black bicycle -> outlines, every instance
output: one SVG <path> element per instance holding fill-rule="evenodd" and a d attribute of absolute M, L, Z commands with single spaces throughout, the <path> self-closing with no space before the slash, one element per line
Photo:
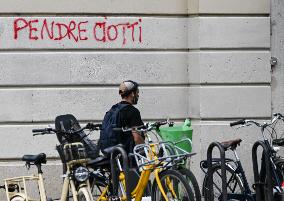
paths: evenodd
<path fill-rule="evenodd" d="M 250 188 L 244 171 L 239 157 L 236 150 L 237 146 L 241 144 L 241 139 L 237 139 L 221 143 L 223 146 L 225 151 L 230 150 L 234 153 L 235 159 L 227 158 L 225 159 L 225 163 L 227 183 L 226 182 L 227 190 L 227 196 L 228 200 L 256 201 L 256 195 Z M 273 191 L 279 193 L 283 192 L 282 186 L 283 182 L 283 175 L 284 159 L 277 154 L 278 149 L 275 145 L 276 142 L 279 147 L 281 141 L 284 146 L 284 140 L 273 141 L 272 138 L 268 139 L 263 131 L 267 130 L 271 137 L 275 131 L 274 127 L 278 120 L 284 117 L 276 113 L 275 116 L 271 123 L 261 123 L 251 120 L 245 120 L 245 119 L 235 122 L 230 123 L 230 126 L 235 126 L 239 125 L 246 126 L 255 125 L 260 128 L 262 133 L 263 141 L 268 151 L 269 162 L 273 183 Z M 222 200 L 222 190 L 221 161 L 218 157 L 213 160 L 212 170 L 213 174 L 213 188 L 214 200 Z M 209 181 L 207 171 L 208 165 L 206 160 L 202 160 L 200 164 L 201 169 L 205 174 L 204 180 L 203 182 L 202 193 L 206 201 L 209 200 Z M 261 197 L 265 200 L 268 195 L 266 185 L 267 177 L 266 179 L 265 165 L 264 154 L 262 154 L 262 158 L 260 174 L 260 180 L 261 182 L 256 185 L 261 185 L 263 194 Z"/>

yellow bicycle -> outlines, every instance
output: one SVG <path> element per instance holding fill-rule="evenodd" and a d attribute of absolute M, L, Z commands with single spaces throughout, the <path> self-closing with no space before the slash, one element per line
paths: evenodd
<path fill-rule="evenodd" d="M 153 174 L 153 182 L 151 192 L 151 197 L 147 197 L 153 201 L 175 201 L 179 200 L 186 201 L 194 201 L 193 193 L 187 181 L 182 174 L 177 171 L 169 168 L 182 161 L 187 157 L 194 155 L 194 153 L 183 152 L 170 142 L 160 142 L 156 143 L 152 141 L 148 131 L 152 130 L 154 127 L 149 124 L 146 128 L 115 129 L 124 133 L 136 129 L 140 133 L 144 133 L 148 143 L 136 145 L 134 148 L 133 153 L 129 157 L 134 157 L 138 168 L 140 172 L 140 177 L 138 182 L 131 192 L 129 198 L 129 187 L 127 183 L 129 179 L 127 175 L 128 173 L 126 168 L 128 161 L 122 161 L 121 158 L 123 154 L 111 155 L 113 151 L 117 149 L 119 146 L 108 148 L 109 149 L 104 151 L 112 156 L 111 159 L 115 160 L 115 165 L 118 169 L 118 181 L 116 181 L 115 177 L 112 173 L 112 183 L 107 185 L 100 195 L 96 200 L 98 201 L 115 200 L 128 201 L 131 199 L 135 201 L 141 201 L 145 190 L 150 179 L 151 174 Z M 177 151 L 173 154 L 169 154 L 167 148 L 165 148 L 170 146 Z M 116 192 L 116 188 L 110 189 L 117 184 L 114 183 L 118 183 L 118 189 Z"/>

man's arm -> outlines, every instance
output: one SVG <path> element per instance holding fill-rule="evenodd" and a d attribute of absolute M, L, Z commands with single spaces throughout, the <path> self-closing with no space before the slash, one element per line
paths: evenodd
<path fill-rule="evenodd" d="M 143 126 L 144 124 L 141 118 L 140 111 L 136 108 L 134 106 L 134 112 L 132 114 L 131 123 L 132 127 L 137 126 Z M 141 144 L 145 143 L 143 136 L 141 136 L 137 130 L 132 130 L 132 134 L 135 144 Z"/>
<path fill-rule="evenodd" d="M 145 143 L 144 139 L 136 130 L 132 130 L 132 133 L 134 141 L 137 146 L 137 144 L 141 144 Z"/>

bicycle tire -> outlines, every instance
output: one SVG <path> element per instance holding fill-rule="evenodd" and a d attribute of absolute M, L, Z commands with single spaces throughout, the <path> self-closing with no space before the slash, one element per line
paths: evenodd
<path fill-rule="evenodd" d="M 276 160 L 275 163 L 277 171 L 277 174 L 280 180 L 280 182 L 284 182 L 284 160 L 282 159 L 280 160 Z"/>
<path fill-rule="evenodd" d="M 227 182 L 229 181 L 231 182 L 227 183 L 227 192 L 230 193 L 242 193 L 244 192 L 244 188 L 243 183 L 238 175 L 236 175 L 233 169 L 227 165 L 226 164 Z M 213 175 L 213 188 L 214 200 L 218 201 L 220 196 L 222 196 L 221 188 L 222 184 L 221 179 L 222 181 L 221 172 L 221 165 L 219 164 L 215 164 L 217 165 L 213 165 L 212 169 Z M 209 201 L 209 183 L 208 176 L 207 174 L 204 178 L 202 190 L 202 193 L 204 197 L 205 201 Z M 220 182 L 218 185 L 217 183 L 219 178 Z M 233 185 L 233 188 L 230 187 Z M 218 190 L 218 192 L 215 191 Z"/>
<path fill-rule="evenodd" d="M 159 176 L 164 190 L 169 200 L 175 200 L 190 201 L 194 201 L 194 199 L 193 192 L 186 179 L 181 173 L 176 170 L 168 169 L 170 170 L 165 170 L 160 173 Z M 152 188 L 152 196 L 151 200 L 154 201 L 164 201 L 164 199 L 158 187 L 157 182 L 155 179 Z M 173 188 L 178 190 L 178 195 L 175 190 L 175 192 L 176 196 L 180 196 L 178 197 L 180 198 L 176 199 L 172 192 L 170 194 L 170 189 L 166 188 L 165 179 L 170 179 L 171 183 L 173 183 Z M 182 192 L 186 194 L 181 195 Z"/>
<path fill-rule="evenodd" d="M 181 174 L 185 176 L 186 180 L 188 181 L 190 186 L 193 191 L 194 200 L 199 201 L 201 201 L 201 194 L 200 190 L 199 185 L 196 178 L 193 173 L 190 169 L 180 168 L 182 169 L 178 169 L 178 170 Z"/>
<path fill-rule="evenodd" d="M 280 189 L 282 189 L 282 184 L 284 181 L 284 163 L 283 159 L 277 160 L 279 159 L 275 159 L 274 162 L 274 163 L 276 167 L 276 173 L 280 183 L 280 186 L 277 185 L 275 180 L 275 176 L 272 175 L 272 179 L 273 191 L 275 192 L 279 192 Z M 268 200 L 268 188 L 264 187 L 262 193 L 262 197 L 264 197 L 264 200 Z M 267 178 L 265 172 L 261 171 L 260 179 L 261 178 L 263 180 L 264 184 L 267 184 Z"/>
<path fill-rule="evenodd" d="M 185 176 L 186 180 L 188 181 L 190 186 L 193 191 L 194 196 L 194 200 L 199 201 L 201 201 L 201 194 L 200 190 L 199 185 L 196 178 L 190 169 L 188 169 L 181 167 L 177 167 L 176 170 L 178 170 L 181 174 Z M 171 155 L 175 154 L 175 151 L 172 146 L 170 146 L 166 144 L 166 149 Z"/>
<path fill-rule="evenodd" d="M 17 195 L 13 197 L 9 200 L 12 201 L 23 201 L 27 200 L 23 197 L 19 195 Z"/>
<path fill-rule="evenodd" d="M 80 188 L 78 191 L 78 196 L 77 194 L 78 200 L 79 201 L 93 201 L 93 199 L 91 195 L 91 194 L 86 187 L 82 187 L 84 188 Z"/>

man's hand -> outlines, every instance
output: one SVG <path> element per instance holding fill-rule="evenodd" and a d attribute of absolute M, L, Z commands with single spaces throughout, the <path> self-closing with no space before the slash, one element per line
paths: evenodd
<path fill-rule="evenodd" d="M 139 144 L 144 144 L 145 143 L 143 138 L 136 130 L 132 130 L 132 133 L 134 141 L 136 145 Z"/>

